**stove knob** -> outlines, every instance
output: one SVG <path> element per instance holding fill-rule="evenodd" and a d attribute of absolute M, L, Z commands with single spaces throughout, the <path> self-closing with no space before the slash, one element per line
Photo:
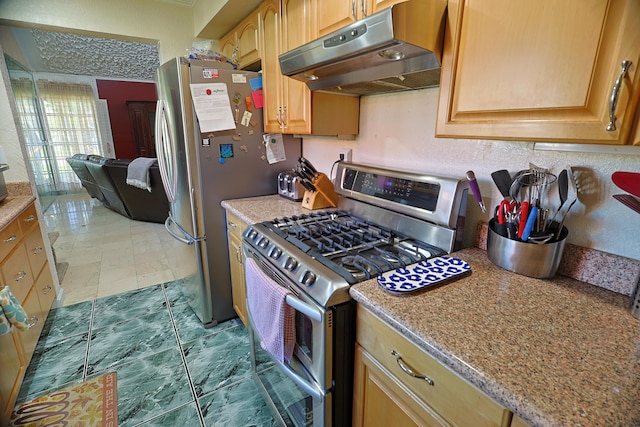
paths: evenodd
<path fill-rule="evenodd" d="M 259 246 L 264 249 L 268 246 L 269 242 L 265 237 L 263 237 L 259 240 L 258 245 Z"/>
<path fill-rule="evenodd" d="M 307 286 L 311 286 L 316 280 L 316 275 L 311 271 L 307 270 L 304 274 L 301 280 L 303 284 Z"/>
<path fill-rule="evenodd" d="M 297 260 L 291 257 L 289 257 L 286 261 L 284 265 L 284 268 L 287 270 L 292 271 L 296 268 L 298 264 Z"/>
<path fill-rule="evenodd" d="M 282 254 L 282 251 L 277 247 L 273 247 L 269 254 L 270 257 L 276 260 L 279 259 Z"/>
<path fill-rule="evenodd" d="M 251 240 L 255 240 L 258 235 L 258 232 L 252 229 L 248 232 L 247 237 Z"/>

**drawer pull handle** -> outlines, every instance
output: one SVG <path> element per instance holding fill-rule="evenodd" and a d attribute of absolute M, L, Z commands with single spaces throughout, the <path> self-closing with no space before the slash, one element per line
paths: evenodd
<path fill-rule="evenodd" d="M 17 239 L 17 236 L 14 234 L 11 235 L 11 236 L 4 240 L 5 243 L 9 243 Z"/>
<path fill-rule="evenodd" d="M 426 376 L 418 374 L 414 372 L 406 365 L 402 359 L 401 355 L 394 350 L 390 353 L 395 357 L 398 365 L 405 373 L 412 377 L 425 380 L 428 384 L 432 386 L 434 385 L 434 381 L 430 378 Z"/>
<path fill-rule="evenodd" d="M 43 251 L 43 247 L 39 246 L 35 248 L 34 249 L 32 252 L 37 255 L 38 254 L 42 252 Z"/>
<path fill-rule="evenodd" d="M 23 280 L 27 275 L 28 274 L 24 271 L 20 271 L 16 276 L 15 280 L 16 282 L 19 281 Z"/>
<path fill-rule="evenodd" d="M 32 316 L 34 317 L 29 318 L 29 328 L 32 328 L 38 324 L 39 320 L 40 319 L 36 316 Z"/>
<path fill-rule="evenodd" d="M 36 217 L 33 215 L 28 216 L 30 217 L 25 218 L 25 220 L 24 221 L 28 223 L 28 222 L 32 222 L 36 220 Z"/>
<path fill-rule="evenodd" d="M 238 226 L 234 223 L 230 221 L 227 222 L 228 226 L 234 228 Z"/>
<path fill-rule="evenodd" d="M 52 289 L 52 286 L 51 285 L 47 285 L 43 290 L 43 295 L 47 295 Z"/>
<path fill-rule="evenodd" d="M 612 92 L 610 96 L 610 100 L 609 117 L 610 121 L 606 127 L 606 131 L 616 131 L 616 126 L 615 124 L 616 120 L 616 116 L 615 116 L 618 100 L 619 95 L 624 78 L 631 63 L 632 62 L 628 60 L 624 60 L 621 64 L 622 69 L 620 74 L 616 80 L 612 89 Z"/>

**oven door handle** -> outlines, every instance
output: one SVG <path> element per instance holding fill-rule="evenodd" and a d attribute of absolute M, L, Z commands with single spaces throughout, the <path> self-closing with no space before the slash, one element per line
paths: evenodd
<path fill-rule="evenodd" d="M 308 317 L 318 322 L 323 322 L 323 314 L 319 311 L 310 305 L 304 302 L 291 294 L 287 295 L 285 300 L 287 304 L 296 310 Z"/>

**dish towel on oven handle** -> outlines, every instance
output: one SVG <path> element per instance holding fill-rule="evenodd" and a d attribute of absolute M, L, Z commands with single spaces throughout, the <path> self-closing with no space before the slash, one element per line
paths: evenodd
<path fill-rule="evenodd" d="M 0 290 L 0 336 L 11 332 L 13 326 L 22 331 L 28 330 L 31 326 L 27 315 L 25 311 L 13 294 L 11 293 L 10 288 L 7 286 Z"/>
<path fill-rule="evenodd" d="M 245 269 L 247 292 L 247 306 L 264 350 L 268 352 L 277 360 L 283 363 L 290 362 L 293 352 L 295 341 L 295 310 L 286 303 L 286 296 L 292 293 L 287 289 L 277 284 L 262 271 L 253 259 L 246 258 Z"/>

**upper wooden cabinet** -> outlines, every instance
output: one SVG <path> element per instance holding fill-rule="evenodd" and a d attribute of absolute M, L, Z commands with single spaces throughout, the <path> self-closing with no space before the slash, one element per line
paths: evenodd
<path fill-rule="evenodd" d="M 262 61 L 264 100 L 264 131 L 268 133 L 331 135 L 354 135 L 358 133 L 359 108 L 359 98 L 343 95 L 311 92 L 305 83 L 283 76 L 281 72 L 278 57 L 282 53 L 300 46 L 316 38 L 317 32 L 313 20 L 315 8 L 315 0 L 267 0 L 261 5 L 259 14 L 262 34 Z"/>
<path fill-rule="evenodd" d="M 508 0 L 449 0 L 436 131 L 436 136 L 490 139 L 611 144 L 634 143 L 630 135 L 640 95 L 640 24 L 640 2 L 636 0 L 524 0 L 516 2 Z M 626 73 L 622 73 L 622 61 L 630 61 Z M 611 116 L 615 126 L 610 126 Z"/>
<path fill-rule="evenodd" d="M 323 0 L 318 2 L 317 24 L 319 37 L 332 32 L 383 9 L 408 0 Z"/>
<path fill-rule="evenodd" d="M 258 9 L 256 9 L 228 33 L 221 37 L 220 42 L 220 47 L 221 53 L 232 60 L 237 61 L 238 69 L 258 71 L 260 68 L 261 53 L 260 55 L 259 24 L 260 18 Z"/>

